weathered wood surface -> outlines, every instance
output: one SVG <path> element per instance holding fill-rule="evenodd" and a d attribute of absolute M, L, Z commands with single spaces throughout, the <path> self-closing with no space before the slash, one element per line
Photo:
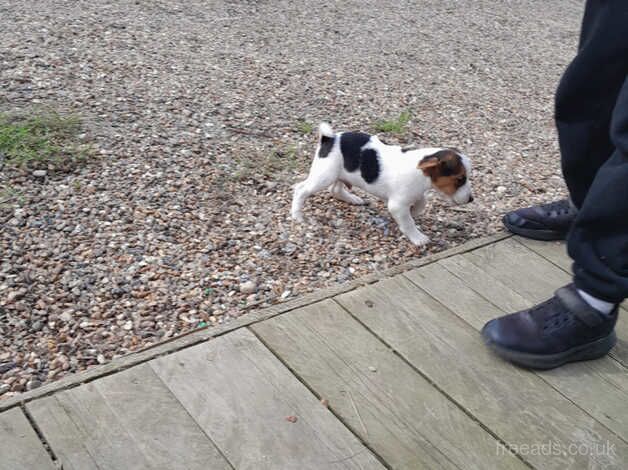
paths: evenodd
<path fill-rule="evenodd" d="M 628 448 L 625 442 L 535 374 L 510 365 L 491 354 L 482 342 L 478 331 L 404 277 L 398 276 L 340 296 L 336 299 L 379 337 L 397 351 L 439 388 L 504 441 L 519 450 L 525 460 L 540 468 L 623 468 L 628 460 Z M 539 446 L 549 443 L 562 451 L 556 455 L 543 455 L 539 452 L 521 452 L 522 446 Z M 614 446 L 611 453 L 601 450 L 608 442 Z M 585 451 L 581 453 L 569 451 L 580 445 Z"/>
<path fill-rule="evenodd" d="M 237 469 L 378 469 L 383 467 L 368 449 L 301 383 L 290 372 L 249 330 L 241 329 L 204 344 L 152 361 L 150 365 L 174 393 L 177 398 Z"/>
<path fill-rule="evenodd" d="M 496 455 L 498 441 L 435 388 L 334 302 L 327 300 L 252 326 L 257 335 L 306 383 L 323 399 L 327 400 L 331 409 L 383 458 L 393 468 L 417 469 L 422 468 L 525 468 L 525 464 L 509 453 Z"/>
<path fill-rule="evenodd" d="M 64 470 L 111 469 L 179 469 L 183 470 L 226 469 L 232 468 L 205 434 L 146 363 L 100 380 L 29 403 L 27 407 L 63 465 Z"/>
<path fill-rule="evenodd" d="M 0 414 L 0 470 L 18 470 L 22 469 L 37 470 L 55 470 L 52 460 L 22 411 L 18 408 L 13 408 Z"/>
<path fill-rule="evenodd" d="M 555 370 L 538 373 L 542 378 L 563 395 L 604 424 L 628 442 L 628 371 L 610 356 L 598 360 L 571 364 Z M 509 312 L 502 311 L 468 286 L 460 279 L 437 263 L 407 273 L 406 277 L 479 331 L 486 321 Z M 598 397 L 605 397 L 601 401 Z"/>

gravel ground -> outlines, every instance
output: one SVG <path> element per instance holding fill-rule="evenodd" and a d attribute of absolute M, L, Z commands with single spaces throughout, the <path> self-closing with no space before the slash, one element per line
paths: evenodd
<path fill-rule="evenodd" d="M 375 121 L 412 112 L 406 133 L 385 136 L 389 141 L 422 145 L 452 145 L 465 150 L 474 160 L 475 204 L 455 209 L 434 198 L 420 224 L 433 241 L 425 253 L 435 252 L 496 231 L 503 211 L 564 195 L 552 118 L 552 95 L 559 76 L 575 50 L 582 5 L 575 1 L 413 1 L 367 0 L 337 2 L 303 1 L 21 1 L 0 0 L 0 111 L 45 106 L 82 115 L 98 157 L 73 172 L 36 177 L 31 173 L 2 169 L 0 184 L 13 186 L 20 196 L 0 201 L 0 395 L 6 397 L 198 327 L 226 322 L 251 310 L 398 264 L 416 255 L 380 203 L 368 197 L 369 207 L 349 207 L 323 194 L 309 200 L 305 212 L 311 223 L 294 226 L 288 217 L 292 185 L 305 176 L 317 137 L 299 132 L 297 122 L 331 121 L 336 129 L 371 130 Z"/>

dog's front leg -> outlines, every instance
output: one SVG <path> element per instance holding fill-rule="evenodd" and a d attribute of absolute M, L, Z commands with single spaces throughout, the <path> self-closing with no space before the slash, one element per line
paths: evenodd
<path fill-rule="evenodd" d="M 392 200 L 388 202 L 388 209 L 394 219 L 397 223 L 401 231 L 415 246 L 420 247 L 424 246 L 430 241 L 429 238 L 418 229 L 412 217 L 409 204 L 403 203 Z"/>

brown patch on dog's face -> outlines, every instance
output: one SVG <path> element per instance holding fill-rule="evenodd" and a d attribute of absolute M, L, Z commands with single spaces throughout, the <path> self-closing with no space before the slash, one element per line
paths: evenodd
<path fill-rule="evenodd" d="M 432 181 L 433 186 L 448 196 L 453 196 L 459 188 L 465 184 L 467 179 L 466 169 L 458 152 L 452 149 L 445 149 L 425 157 L 418 163 L 417 168 L 422 170 L 425 175 L 429 177 Z"/>

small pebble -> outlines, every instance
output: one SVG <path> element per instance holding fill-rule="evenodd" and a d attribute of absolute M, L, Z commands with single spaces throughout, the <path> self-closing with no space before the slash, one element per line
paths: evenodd
<path fill-rule="evenodd" d="M 257 285 L 255 282 L 251 281 L 247 281 L 245 282 L 240 284 L 239 289 L 240 292 L 244 294 L 250 294 L 255 293 L 257 289 Z"/>
<path fill-rule="evenodd" d="M 36 379 L 32 379 L 27 382 L 26 387 L 27 390 L 32 390 L 41 386 L 42 385 L 41 381 L 40 381 Z"/>

